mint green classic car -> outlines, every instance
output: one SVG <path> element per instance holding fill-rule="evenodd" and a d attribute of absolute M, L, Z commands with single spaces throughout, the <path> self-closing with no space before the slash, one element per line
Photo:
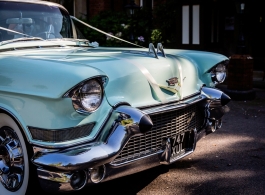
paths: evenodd
<path fill-rule="evenodd" d="M 161 164 L 168 165 L 194 152 L 197 142 L 201 137 L 221 128 L 223 115 L 229 111 L 228 104 L 231 97 L 214 87 L 225 80 L 228 61 L 226 56 L 210 52 L 170 49 L 164 49 L 161 43 L 155 46 L 151 43 L 148 48 L 132 46 L 127 48 L 101 47 L 96 43 L 79 38 L 80 33 L 73 21 L 77 22 L 109 35 L 69 15 L 65 7 L 51 2 L 22 0 L 0 0 L 0 193 L 4 195 L 23 195 L 38 184 L 44 190 L 55 193 L 79 190 L 87 186 L 135 173 Z"/>

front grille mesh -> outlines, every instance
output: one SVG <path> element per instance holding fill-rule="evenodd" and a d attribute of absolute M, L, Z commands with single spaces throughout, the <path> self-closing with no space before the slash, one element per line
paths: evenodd
<path fill-rule="evenodd" d="M 29 127 L 29 129 L 33 139 L 35 140 L 51 142 L 60 142 L 72 140 L 76 139 L 90 135 L 95 124 L 96 123 L 90 123 L 88 124 L 74 127 L 62 129 L 44 129 L 33 127 Z"/>
<path fill-rule="evenodd" d="M 162 146 L 162 142 L 163 138 L 171 138 L 178 134 L 183 133 L 191 129 L 195 129 L 199 130 L 203 124 L 204 116 L 200 112 L 197 104 L 193 104 L 180 110 L 177 110 L 150 115 L 149 115 L 153 122 L 153 126 L 152 130 L 143 135 L 137 136 L 132 137 L 128 142 L 121 152 L 117 157 L 111 164 L 116 165 L 122 164 L 136 159 L 156 153 L 161 150 Z"/>

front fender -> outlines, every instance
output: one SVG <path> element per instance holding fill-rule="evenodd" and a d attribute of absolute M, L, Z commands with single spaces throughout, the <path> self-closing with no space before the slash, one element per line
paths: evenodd
<path fill-rule="evenodd" d="M 18 125 L 22 130 L 24 134 L 25 135 L 28 142 L 30 143 L 30 137 L 31 137 L 26 124 L 22 117 L 20 115 L 16 110 L 9 106 L 4 104 L 0 103 L 0 112 L 4 112 L 6 113 L 14 119 Z"/>
<path fill-rule="evenodd" d="M 69 171 L 80 170 L 93 167 L 102 165 L 110 162 L 116 157 L 126 144 L 132 136 L 142 134 L 146 132 L 151 130 L 153 124 L 151 120 L 148 115 L 137 109 L 129 106 L 120 106 L 113 111 L 111 119 L 115 118 L 115 120 L 109 122 L 114 125 L 106 132 L 103 133 L 107 133 L 106 140 L 96 141 L 91 143 L 68 149 L 64 149 L 52 152 L 43 151 L 39 151 L 32 157 L 32 162 L 38 166 L 45 167 L 48 169 L 51 168 L 63 171 Z"/>

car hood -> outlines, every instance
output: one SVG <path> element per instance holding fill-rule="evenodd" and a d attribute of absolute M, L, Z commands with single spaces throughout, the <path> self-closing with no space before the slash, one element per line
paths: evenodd
<path fill-rule="evenodd" d="M 159 54 L 158 59 L 146 49 L 122 48 L 82 48 L 64 47 L 62 48 L 47 48 L 31 49 L 1 53 L 0 58 L 4 58 L 5 68 L 10 68 L 10 74 L 15 75 L 11 79 L 10 75 L 0 75 L 7 83 L 8 79 L 16 81 L 16 87 L 23 89 L 24 93 L 39 95 L 49 97 L 60 97 L 68 90 L 80 82 L 88 78 L 100 75 L 106 75 L 109 79 L 108 83 L 105 89 L 105 94 L 110 105 L 114 106 L 121 102 L 126 102 L 137 107 L 178 100 L 197 93 L 204 82 L 201 78 L 212 66 L 227 58 L 222 55 L 205 52 L 178 50 L 165 50 L 166 58 Z M 15 86 L 14 82 L 10 82 L 6 87 L 11 90 L 10 85 Z M 21 74 L 27 74 L 27 79 L 22 80 Z M 18 90 L 13 88 L 14 92 Z M 204 61 L 200 59 L 208 59 Z"/>

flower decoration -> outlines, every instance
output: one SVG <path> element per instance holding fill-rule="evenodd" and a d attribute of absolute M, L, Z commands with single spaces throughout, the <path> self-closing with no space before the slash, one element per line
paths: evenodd
<path fill-rule="evenodd" d="M 126 29 L 130 26 L 129 25 L 121 24 L 121 26 L 125 29 Z"/>
<path fill-rule="evenodd" d="M 122 36 L 122 32 L 119 32 L 114 35 L 117 37 L 121 37 Z"/>
<path fill-rule="evenodd" d="M 139 36 L 138 39 L 139 41 L 144 42 L 145 42 L 144 37 L 143 36 Z"/>
<path fill-rule="evenodd" d="M 113 38 L 112 37 L 107 35 L 106 38 L 106 40 L 113 40 Z M 108 32 L 108 34 L 113 35 L 113 33 L 112 32 Z"/>

